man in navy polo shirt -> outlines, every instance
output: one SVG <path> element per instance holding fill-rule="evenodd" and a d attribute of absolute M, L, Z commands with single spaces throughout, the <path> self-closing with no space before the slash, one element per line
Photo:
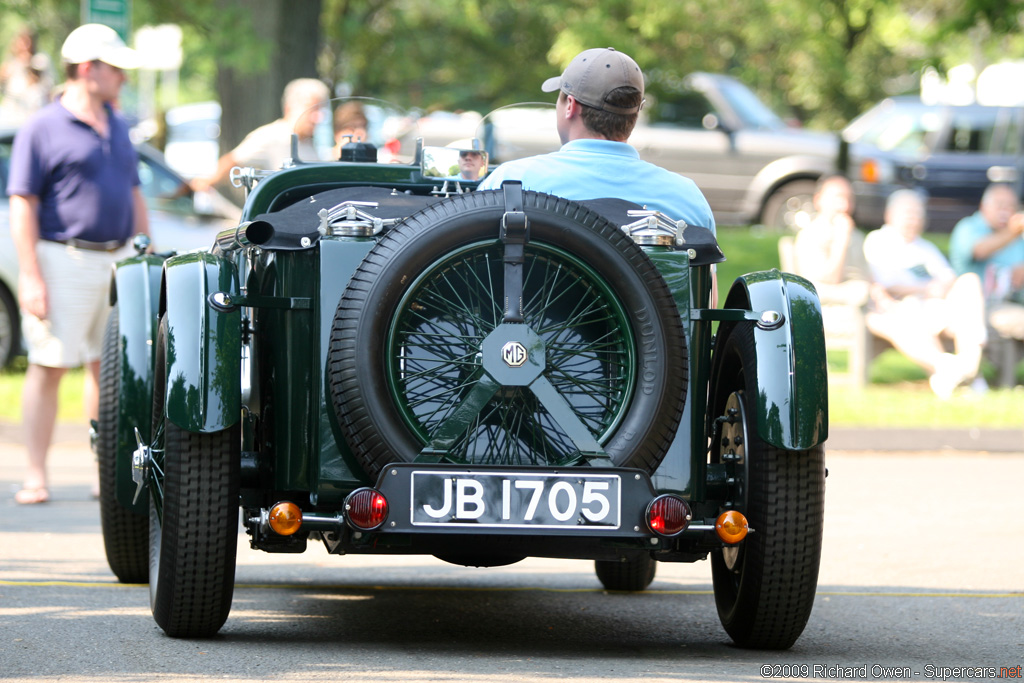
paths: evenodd
<path fill-rule="evenodd" d="M 49 497 L 45 462 L 56 417 L 58 388 L 67 368 L 86 365 L 85 409 L 92 420 L 98 415 L 99 360 L 104 328 L 109 309 L 107 302 L 111 264 L 132 251 L 127 242 L 135 232 L 148 233 L 148 220 L 137 171 L 137 159 L 124 121 L 113 110 L 125 79 L 124 70 L 138 68 L 138 53 L 127 47 L 112 28 L 88 23 L 71 32 L 61 49 L 68 79 L 61 98 L 42 109 L 18 132 L 13 145 L 7 191 L 10 196 L 11 231 L 19 261 L 18 294 L 29 364 L 23 391 L 24 436 L 30 464 L 16 502 L 27 504 L 45 502 Z"/>

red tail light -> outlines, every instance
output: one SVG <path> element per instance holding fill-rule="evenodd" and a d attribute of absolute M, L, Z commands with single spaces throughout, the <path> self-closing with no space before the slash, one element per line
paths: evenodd
<path fill-rule="evenodd" d="M 647 508 L 646 517 L 648 526 L 652 532 L 660 536 L 667 537 L 676 536 L 686 529 L 692 518 L 692 514 L 687 502 L 678 496 L 671 494 L 664 494 L 654 499 Z"/>
<path fill-rule="evenodd" d="M 377 490 L 370 488 L 361 488 L 352 492 L 346 499 L 344 505 L 344 514 L 349 524 L 359 530 L 368 531 L 376 529 L 384 523 L 388 514 L 388 504 L 386 498 Z"/>

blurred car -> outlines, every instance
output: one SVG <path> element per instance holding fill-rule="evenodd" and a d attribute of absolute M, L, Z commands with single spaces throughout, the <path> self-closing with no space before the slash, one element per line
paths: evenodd
<path fill-rule="evenodd" d="M 172 107 L 165 114 L 167 137 L 164 147 L 164 155 L 169 166 L 186 178 L 207 177 L 215 172 L 220 153 L 219 148 L 221 105 L 214 100 Z"/>
<path fill-rule="evenodd" d="M 219 230 L 236 224 L 241 209 L 214 191 L 193 194 L 188 188 L 185 180 L 168 166 L 160 152 L 146 144 L 136 145 L 139 156 L 139 173 L 142 191 L 147 203 L 154 248 L 160 251 L 181 251 L 210 246 Z M 0 367 L 6 366 L 20 350 L 20 321 L 17 300 L 17 280 L 18 264 L 10 233 L 9 214 L 9 201 L 6 192 L 9 163 L 15 130 L 0 130 L 0 183 L 4 189 L 0 204 Z"/>
<path fill-rule="evenodd" d="M 848 173 L 853 183 L 856 196 L 855 221 L 864 228 L 882 225 L 886 198 L 896 189 L 907 187 L 923 190 L 928 196 L 928 230 L 948 233 L 958 220 L 976 211 L 985 187 L 992 182 L 1011 182 L 1020 187 L 1024 129 L 1024 108 L 969 105 L 926 104 L 915 96 L 899 96 L 885 99 L 851 122 L 842 133 L 844 145 L 848 146 Z"/>

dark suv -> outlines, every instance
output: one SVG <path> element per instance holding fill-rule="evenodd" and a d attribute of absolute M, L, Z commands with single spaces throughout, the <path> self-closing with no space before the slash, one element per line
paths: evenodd
<path fill-rule="evenodd" d="M 990 182 L 1020 183 L 1024 128 L 1024 107 L 961 106 L 925 104 L 917 96 L 902 96 L 885 99 L 849 124 L 842 134 L 849 153 L 848 172 L 854 183 L 857 202 L 855 216 L 858 226 L 875 227 L 883 223 L 884 203 L 889 194 L 900 187 L 920 188 L 928 193 L 929 230 L 949 232 L 958 220 L 977 210 L 983 190 Z"/>

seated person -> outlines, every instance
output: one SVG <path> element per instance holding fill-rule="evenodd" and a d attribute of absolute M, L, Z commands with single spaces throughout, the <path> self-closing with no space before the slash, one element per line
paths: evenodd
<path fill-rule="evenodd" d="M 863 255 L 863 236 L 855 227 L 852 217 L 854 202 L 852 186 L 843 175 L 829 175 L 819 180 L 814 197 L 815 218 L 798 232 L 794 242 L 795 272 L 813 282 L 823 303 L 866 304 L 868 297 L 868 268 Z"/>
<path fill-rule="evenodd" d="M 556 126 L 563 146 L 556 152 L 506 162 L 495 169 L 480 183 L 479 190 L 499 189 L 504 180 L 521 180 L 524 189 L 548 193 L 574 200 L 613 198 L 628 200 L 692 225 L 715 231 L 715 222 L 708 203 L 693 181 L 640 159 L 637 150 L 626 142 L 635 127 L 644 99 L 644 77 L 637 63 L 627 55 L 610 48 L 597 48 L 584 51 L 574 58 L 561 75 L 548 79 L 540 88 L 545 92 L 559 91 L 556 107 Z"/>
<path fill-rule="evenodd" d="M 929 385 L 940 398 L 949 398 L 957 386 L 977 377 L 986 336 L 980 280 L 973 272 L 957 277 L 947 260 L 935 245 L 921 237 L 926 221 L 925 199 L 914 190 L 897 190 L 887 200 L 884 227 L 869 234 L 864 242 L 864 253 L 874 281 L 871 290 L 874 309 L 867 317 L 867 325 L 872 332 L 889 340 L 894 347 L 930 373 Z M 955 354 L 945 353 L 940 336 L 944 333 L 951 334 L 955 343 Z"/>
<path fill-rule="evenodd" d="M 334 160 L 340 158 L 340 149 L 349 142 L 362 142 L 367 141 L 368 118 L 362 104 L 357 101 L 350 101 L 344 103 L 335 110 L 333 117 L 333 123 L 335 147 L 333 156 Z"/>
<path fill-rule="evenodd" d="M 1024 232 L 1024 214 L 1018 213 L 1019 205 L 1018 199 L 1010 184 L 997 183 L 989 186 L 983 195 L 978 212 L 961 220 L 953 230 L 950 243 L 950 259 L 957 273 L 974 273 L 982 280 L 989 324 L 999 336 L 1024 340 Z"/>

